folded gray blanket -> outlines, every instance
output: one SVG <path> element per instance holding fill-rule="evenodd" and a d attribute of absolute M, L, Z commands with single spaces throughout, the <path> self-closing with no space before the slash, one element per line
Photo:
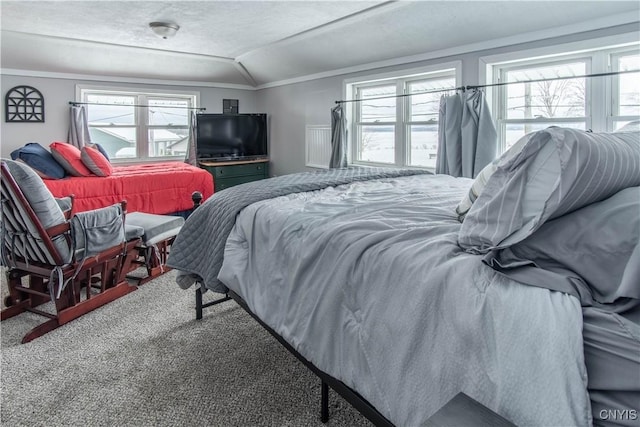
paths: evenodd
<path fill-rule="evenodd" d="M 366 168 L 356 167 L 290 174 L 235 186 L 216 193 L 192 214 L 185 223 L 172 246 L 167 265 L 178 270 L 176 281 L 181 288 L 186 289 L 197 282 L 204 284 L 205 288 L 216 292 L 225 293 L 228 289 L 216 278 L 222 265 L 225 244 L 228 236 L 235 223 L 236 215 L 245 207 L 258 201 L 299 192 L 313 191 L 354 182 L 430 173 L 423 170 L 387 168 Z"/>

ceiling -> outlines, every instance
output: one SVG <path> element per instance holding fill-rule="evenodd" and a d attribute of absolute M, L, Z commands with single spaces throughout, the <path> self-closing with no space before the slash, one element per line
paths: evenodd
<path fill-rule="evenodd" d="M 463 48 L 492 47 L 523 40 L 523 34 L 535 35 L 538 39 L 561 34 L 558 29 L 581 30 L 640 21 L 640 2 L 635 1 L 316 1 L 13 1 L 2 0 L 0 4 L 1 22 L 1 51 L 0 62 L 3 72 L 10 70 L 119 78 L 161 80 L 165 82 L 215 84 L 231 87 L 263 87 L 301 79 L 363 69 L 372 65 L 391 65 L 396 58 L 419 58 L 433 52 L 450 53 Z M 152 20 L 177 23 L 181 27 L 176 36 L 165 40 L 155 35 L 147 26 Z"/>

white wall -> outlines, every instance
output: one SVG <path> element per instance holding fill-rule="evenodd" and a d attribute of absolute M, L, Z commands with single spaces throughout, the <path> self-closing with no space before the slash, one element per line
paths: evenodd
<path fill-rule="evenodd" d="M 274 176 L 307 170 L 305 166 L 305 126 L 310 125 L 329 125 L 331 121 L 330 110 L 334 105 L 334 101 L 342 99 L 342 76 L 318 80 L 259 91 L 258 104 L 260 109 L 268 114 L 269 118 L 270 140 L 269 139 L 270 174 Z"/>
<path fill-rule="evenodd" d="M 305 151 L 304 142 L 306 125 L 330 125 L 330 109 L 335 105 L 334 101 L 342 99 L 343 84 L 345 79 L 431 65 L 458 60 L 462 62 L 462 85 L 485 84 L 480 82 L 479 59 L 486 56 L 555 45 L 633 32 L 638 33 L 638 24 L 628 24 L 594 31 L 499 48 L 440 58 L 427 61 L 410 63 L 399 66 L 383 68 L 265 89 L 259 91 L 258 102 L 260 110 L 270 114 L 270 141 L 271 175 L 279 175 L 309 170 L 305 165 Z"/>
<path fill-rule="evenodd" d="M 29 123 L 5 122 L 5 108 L 3 99 L 1 110 L 0 157 L 8 158 L 11 152 L 29 142 L 37 142 L 46 147 L 53 141 L 66 141 L 69 123 L 69 101 L 75 101 L 75 89 L 77 84 L 127 88 L 184 91 L 192 92 L 196 91 L 200 92 L 200 106 L 206 108 L 206 112 L 213 113 L 222 113 L 222 99 L 239 99 L 239 111 L 247 113 L 260 112 L 256 104 L 257 91 L 249 90 L 186 86 L 175 86 L 113 82 L 38 77 L 27 77 L 2 74 L 0 78 L 0 86 L 2 94 L 6 94 L 12 87 L 26 85 L 37 89 L 43 94 L 45 102 L 45 123 Z"/>

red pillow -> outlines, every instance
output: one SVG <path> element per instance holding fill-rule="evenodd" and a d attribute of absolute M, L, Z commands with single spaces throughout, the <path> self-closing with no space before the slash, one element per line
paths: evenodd
<path fill-rule="evenodd" d="M 96 175 L 103 177 L 109 176 L 113 173 L 113 168 L 109 161 L 98 149 L 88 146 L 84 146 L 81 150 L 81 159 L 84 165 L 92 172 Z"/>
<path fill-rule="evenodd" d="M 80 149 L 70 144 L 62 142 L 54 142 L 50 144 L 50 149 L 51 153 L 58 163 L 70 174 L 74 176 L 91 176 L 92 172 L 82 162 Z"/>

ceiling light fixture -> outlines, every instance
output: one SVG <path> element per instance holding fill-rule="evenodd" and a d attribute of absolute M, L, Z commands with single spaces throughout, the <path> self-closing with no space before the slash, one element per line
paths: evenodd
<path fill-rule="evenodd" d="M 163 22 L 150 22 L 149 25 L 153 32 L 164 39 L 170 38 L 174 36 L 181 26 L 173 23 Z"/>

